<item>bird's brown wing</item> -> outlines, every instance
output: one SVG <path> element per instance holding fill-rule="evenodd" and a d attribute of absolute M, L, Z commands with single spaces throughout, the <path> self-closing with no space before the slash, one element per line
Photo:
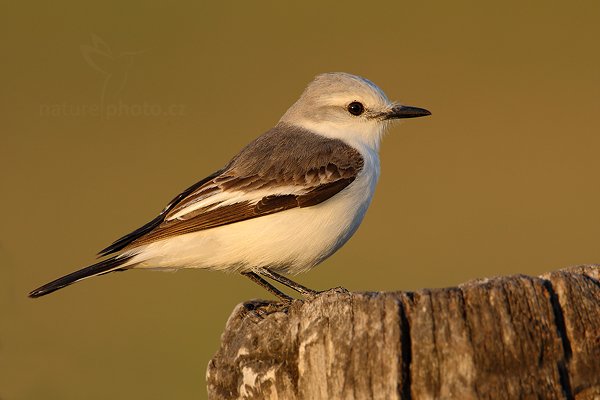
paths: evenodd
<path fill-rule="evenodd" d="M 226 205 L 212 205 L 202 207 L 174 219 L 166 220 L 151 232 L 132 242 L 129 247 L 133 248 L 175 236 L 199 231 L 226 225 L 279 212 L 298 207 L 306 207 L 318 204 L 330 198 L 348 186 L 355 178 L 351 177 L 337 180 L 316 186 L 302 194 L 277 194 L 264 196 L 257 201 L 251 201 L 247 200 Z"/>
<path fill-rule="evenodd" d="M 280 124 L 257 139 L 245 148 L 220 171 L 194 185 L 175 198 L 155 219 L 142 227 L 118 240 L 100 253 L 104 255 L 131 249 L 175 236 L 234 223 L 299 207 L 310 207 L 323 202 L 335 195 L 352 183 L 363 167 L 363 158 L 357 150 L 339 140 L 326 138 L 296 127 Z"/>

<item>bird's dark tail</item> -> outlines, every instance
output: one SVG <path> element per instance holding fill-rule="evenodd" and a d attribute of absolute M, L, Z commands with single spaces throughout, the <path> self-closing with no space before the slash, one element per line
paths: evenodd
<path fill-rule="evenodd" d="M 35 298 L 40 297 L 48 294 L 72 284 L 86 278 L 107 273 L 117 270 L 133 256 L 115 256 L 69 274 L 44 285 L 30 292 L 28 297 Z"/>

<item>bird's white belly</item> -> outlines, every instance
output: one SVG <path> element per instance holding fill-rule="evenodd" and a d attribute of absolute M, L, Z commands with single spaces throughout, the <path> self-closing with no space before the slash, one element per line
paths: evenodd
<path fill-rule="evenodd" d="M 371 201 L 378 174 L 378 168 L 364 168 L 355 181 L 339 193 L 324 202 L 314 206 L 303 208 L 296 208 L 232 224 L 171 238 L 144 246 L 131 263 L 137 268 L 175 269 L 184 268 L 201 268 L 239 272 L 247 271 L 263 267 L 270 267 L 277 271 L 289 273 L 297 273 L 302 272 L 316 265 L 331 255 L 349 239 L 359 226 Z"/>

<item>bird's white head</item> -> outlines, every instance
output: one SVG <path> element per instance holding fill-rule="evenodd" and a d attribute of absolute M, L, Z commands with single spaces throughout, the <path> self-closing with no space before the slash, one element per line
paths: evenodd
<path fill-rule="evenodd" d="M 382 90 L 369 80 L 355 75 L 339 72 L 318 75 L 307 87 L 299 99 L 288 110 L 281 119 L 280 122 L 298 126 L 328 137 L 337 138 L 357 147 L 365 147 L 377 151 L 383 134 L 389 122 L 396 119 L 417 117 L 430 115 L 429 111 L 420 108 L 404 106 L 389 100 Z"/>

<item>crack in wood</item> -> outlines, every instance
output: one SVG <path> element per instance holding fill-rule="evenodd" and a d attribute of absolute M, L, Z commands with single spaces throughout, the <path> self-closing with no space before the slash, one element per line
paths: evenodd
<path fill-rule="evenodd" d="M 402 298 L 397 302 L 398 306 L 401 339 L 400 356 L 401 361 L 400 364 L 401 371 L 400 388 L 399 392 L 401 400 L 412 400 L 411 391 L 411 375 L 412 353 L 412 348 L 410 326 L 403 300 Z"/>
<path fill-rule="evenodd" d="M 558 361 L 557 368 L 560 378 L 560 383 L 567 400 L 574 400 L 575 398 L 571 387 L 570 378 L 568 372 L 567 365 L 572 356 L 572 347 L 567 333 L 564 314 L 557 295 L 550 280 L 544 280 L 543 287 L 547 290 L 554 315 L 556 328 L 561 341 L 564 355 L 564 359 Z"/>

